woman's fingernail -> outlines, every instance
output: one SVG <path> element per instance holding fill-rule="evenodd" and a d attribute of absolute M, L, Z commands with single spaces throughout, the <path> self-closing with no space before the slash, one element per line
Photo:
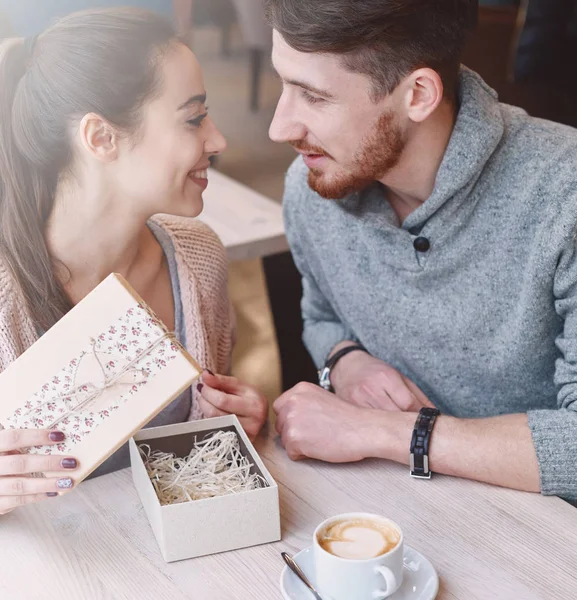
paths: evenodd
<path fill-rule="evenodd" d="M 198 393 L 202 393 L 202 390 L 204 386 L 204 384 L 200 383 L 197 384 L 197 389 Z"/>
<path fill-rule="evenodd" d="M 46 496 L 49 497 L 54 497 L 58 496 L 58 493 L 56 492 L 50 492 L 46 493 Z"/>
<path fill-rule="evenodd" d="M 73 480 L 70 478 L 65 478 L 57 480 L 57 487 L 60 489 L 69 489 L 73 487 Z"/>
<path fill-rule="evenodd" d="M 64 441 L 66 435 L 62 432 L 56 431 L 54 431 L 49 433 L 49 437 L 50 441 L 56 442 L 60 442 Z"/>
<path fill-rule="evenodd" d="M 61 466 L 65 469 L 73 469 L 77 468 L 78 464 L 77 460 L 73 458 L 66 458 L 61 460 Z"/>
<path fill-rule="evenodd" d="M 206 370 L 210 375 L 215 376 L 215 375 L 211 370 L 207 369 Z"/>

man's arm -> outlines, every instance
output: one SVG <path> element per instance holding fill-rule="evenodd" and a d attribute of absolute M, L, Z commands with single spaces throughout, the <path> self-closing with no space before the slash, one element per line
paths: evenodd
<path fill-rule="evenodd" d="M 332 349 L 343 340 L 356 338 L 336 313 L 330 299 L 324 294 L 322 281 L 318 281 L 315 273 L 322 273 L 322 268 L 316 264 L 317 259 L 306 235 L 306 228 L 302 224 L 310 218 L 308 196 L 311 193 L 307 183 L 308 170 L 300 157 L 293 162 L 287 174 L 283 199 L 283 216 L 287 238 L 295 264 L 301 275 L 303 292 L 301 303 L 301 309 L 303 320 L 303 340 L 317 368 L 322 367 Z"/>
<path fill-rule="evenodd" d="M 416 384 L 390 365 L 360 350 L 346 354 L 331 369 L 330 380 L 335 392 L 341 399 L 360 407 L 373 408 L 390 411 L 402 411 L 417 412 L 423 407 L 434 407 L 434 405 Z M 330 353 L 330 357 L 340 350 L 357 343 L 348 340 L 338 343 Z"/>
<path fill-rule="evenodd" d="M 538 462 L 526 414 L 515 414 L 482 419 L 458 419 L 442 415 L 436 418 L 429 455 L 430 470 L 448 475 L 473 479 L 501 486 L 530 491 L 540 491 Z M 409 464 L 409 449 L 417 413 L 404 411 L 396 414 L 383 413 L 370 415 L 377 431 L 368 438 L 376 442 L 361 451 L 366 457 L 387 458 L 403 464 Z M 336 365 L 333 382 L 337 395 L 344 391 L 348 379 L 352 377 L 351 373 L 362 369 L 363 362 L 370 362 L 366 355 L 346 356 Z M 367 386 L 358 396 L 364 395 L 369 402 Z M 391 395 L 398 404 L 399 393 Z M 344 341 L 335 350 L 350 344 Z M 419 397 L 423 406 L 432 406 L 424 401 Z M 362 397 L 356 401 L 362 403 Z"/>
<path fill-rule="evenodd" d="M 514 414 L 480 419 L 459 419 L 447 416 L 437 417 L 431 439 L 429 453 L 429 464 L 432 471 L 452 476 L 471 479 L 505 487 L 538 493 L 541 489 L 538 461 L 527 421 L 527 415 Z M 367 449 L 367 455 L 390 459 L 403 464 L 409 464 L 409 448 L 416 417 L 415 413 L 394 413 L 387 415 L 382 413 L 374 416 L 376 428 L 375 443 L 372 450 Z"/>
<path fill-rule="evenodd" d="M 357 407 L 311 384 L 300 384 L 276 400 L 274 408 L 277 415 L 277 428 L 290 457 L 294 460 L 306 457 L 332 462 L 348 462 L 371 458 L 384 458 L 408 465 L 410 443 L 417 413 L 391 412 Z M 517 414 L 480 419 L 459 419 L 447 416 L 438 417 L 431 437 L 430 454 L 430 468 L 436 472 L 526 491 L 540 492 L 539 467 L 526 415 Z"/>

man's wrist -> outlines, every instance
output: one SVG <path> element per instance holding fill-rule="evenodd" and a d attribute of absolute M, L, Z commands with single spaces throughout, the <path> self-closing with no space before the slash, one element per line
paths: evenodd
<path fill-rule="evenodd" d="M 334 366 L 331 370 L 330 380 L 335 393 L 342 384 L 341 378 L 339 378 L 339 374 L 341 374 L 347 369 L 342 366 L 352 362 L 350 361 L 362 353 L 366 356 L 371 356 L 361 348 L 356 351 L 352 351 L 348 354 L 342 357 Z M 335 346 L 328 357 L 329 359 L 336 353 L 345 348 L 353 346 L 359 346 L 358 342 L 348 341 L 344 341 Z"/>
<path fill-rule="evenodd" d="M 363 446 L 361 450 L 365 458 L 378 458 L 391 460 L 403 464 L 409 464 L 409 451 L 415 420 L 417 413 L 408 412 L 392 412 L 366 408 L 360 434 Z"/>

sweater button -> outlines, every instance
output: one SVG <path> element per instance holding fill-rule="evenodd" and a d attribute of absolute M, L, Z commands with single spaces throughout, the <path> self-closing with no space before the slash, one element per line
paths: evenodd
<path fill-rule="evenodd" d="M 426 253 L 430 248 L 430 241 L 425 237 L 420 236 L 415 239 L 413 243 L 414 248 L 417 252 Z"/>

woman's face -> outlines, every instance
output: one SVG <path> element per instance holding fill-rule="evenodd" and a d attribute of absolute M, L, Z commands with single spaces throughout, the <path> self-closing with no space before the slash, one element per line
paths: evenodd
<path fill-rule="evenodd" d="M 159 69 L 161 77 L 158 94 L 143 107 L 141 127 L 135 138 L 120 139 L 120 151 L 114 168 L 116 181 L 121 191 L 123 202 L 127 199 L 135 204 L 134 208 L 146 215 L 162 213 L 191 217 L 199 216 L 203 208 L 202 193 L 208 184 L 207 171 L 210 156 L 223 152 L 226 148 L 226 141 L 207 114 L 206 95 L 200 66 L 194 54 L 184 44 L 177 44 L 166 54 Z"/>

